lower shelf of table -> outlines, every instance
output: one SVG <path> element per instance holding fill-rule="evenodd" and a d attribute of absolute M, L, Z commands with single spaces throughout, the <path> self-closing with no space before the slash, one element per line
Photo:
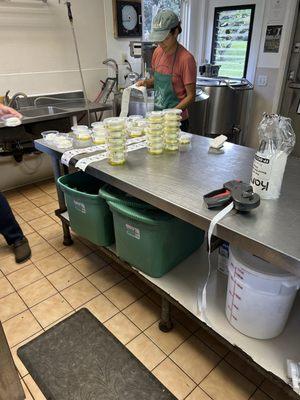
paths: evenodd
<path fill-rule="evenodd" d="M 207 318 L 212 329 L 227 340 L 231 344 L 239 348 L 251 357 L 251 359 L 263 368 L 288 383 L 286 368 L 287 359 L 300 360 L 300 343 L 299 338 L 300 316 L 300 295 L 298 295 L 284 331 L 281 335 L 273 339 L 265 340 L 253 339 L 242 334 L 230 325 L 226 317 L 225 312 L 227 281 L 227 277 L 216 269 L 217 260 L 215 251 L 211 258 L 212 270 L 211 277 L 208 284 L 207 291 Z M 197 318 L 203 322 L 198 310 L 198 288 L 203 286 L 207 277 L 208 269 L 208 262 L 207 253 L 204 245 L 202 247 L 164 276 L 160 278 L 152 278 L 142 272 L 138 271 L 145 278 L 163 292 L 167 294 Z M 114 245 L 107 248 L 116 255 L 116 249 Z M 63 213 L 63 218 L 68 219 L 67 213 Z"/>

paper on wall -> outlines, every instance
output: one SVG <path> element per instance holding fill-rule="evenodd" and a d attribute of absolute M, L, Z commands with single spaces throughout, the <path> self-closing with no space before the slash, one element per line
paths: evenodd
<path fill-rule="evenodd" d="M 122 96 L 121 110 L 120 117 L 127 117 L 128 115 L 129 109 L 129 105 L 131 93 L 132 90 L 136 90 L 140 91 L 143 95 L 144 100 L 147 110 L 148 97 L 147 92 L 147 88 L 144 86 L 136 86 L 136 84 L 134 84 L 124 89 Z"/>

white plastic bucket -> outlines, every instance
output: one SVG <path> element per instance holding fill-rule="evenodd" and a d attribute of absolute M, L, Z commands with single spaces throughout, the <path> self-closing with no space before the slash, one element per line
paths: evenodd
<path fill-rule="evenodd" d="M 229 269 L 226 304 L 226 316 L 231 325 L 247 336 L 259 339 L 269 339 L 278 336 L 284 329 L 298 289 L 300 284 L 300 278 L 278 268 L 255 256 L 231 246 L 229 253 Z"/>

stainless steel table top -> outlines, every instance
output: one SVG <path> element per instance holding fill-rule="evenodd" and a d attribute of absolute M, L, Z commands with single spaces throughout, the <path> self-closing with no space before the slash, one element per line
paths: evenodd
<path fill-rule="evenodd" d="M 241 179 L 248 182 L 250 178 L 254 153 L 252 149 L 228 143 L 225 146 L 225 153 L 220 155 L 208 154 L 208 150 L 210 139 L 199 136 L 193 136 L 192 149 L 186 152 L 166 153 L 160 156 L 149 155 L 145 148 L 128 154 L 128 161 L 124 166 L 116 167 L 110 166 L 106 160 L 92 164 L 87 168 L 87 172 L 113 185 L 174 215 L 207 231 L 210 221 L 217 212 L 208 210 L 203 202 L 203 195 L 211 191 L 222 187 L 224 182 L 234 179 Z M 281 197 L 277 200 L 262 201 L 260 207 L 246 214 L 231 212 L 216 228 L 214 234 L 219 237 L 243 248 L 277 265 L 300 275 L 300 159 L 290 157 L 288 161 L 283 184 Z M 36 147 L 40 150 L 50 154 L 59 156 L 59 152 L 45 145 L 43 140 L 37 140 Z"/>

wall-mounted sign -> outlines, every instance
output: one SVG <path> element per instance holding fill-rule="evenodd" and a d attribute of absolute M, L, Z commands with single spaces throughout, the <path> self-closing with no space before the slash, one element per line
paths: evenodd
<path fill-rule="evenodd" d="M 264 52 L 267 53 L 278 53 L 279 51 L 281 37 L 282 35 L 282 31 L 283 25 L 268 25 L 266 31 L 266 36 L 264 46 Z"/>

